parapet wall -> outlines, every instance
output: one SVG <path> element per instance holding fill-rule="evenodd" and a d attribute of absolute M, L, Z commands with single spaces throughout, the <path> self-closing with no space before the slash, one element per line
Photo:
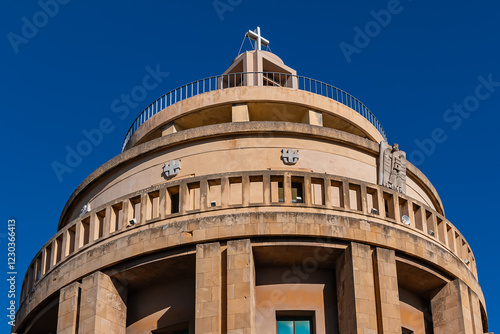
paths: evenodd
<path fill-rule="evenodd" d="M 217 174 L 172 181 L 138 191 L 95 208 L 90 212 L 66 225 L 44 246 L 31 265 L 23 286 L 20 320 L 45 299 L 70 282 L 78 280 L 95 271 L 143 254 L 188 244 L 244 237 L 269 236 L 319 237 L 367 243 L 396 250 L 430 264 L 449 276 L 460 278 L 484 300 L 478 284 L 475 260 L 470 248 L 460 232 L 439 213 L 422 203 L 401 194 L 377 185 L 332 175 L 299 171 L 268 170 Z M 303 184 L 303 203 L 292 203 L 292 182 Z M 412 218 L 410 226 L 403 224 L 400 218 L 403 213 Z M 136 219 L 137 225 L 127 226 L 132 217 Z M 177 193 L 179 200 L 178 205 L 172 202 Z M 284 185 L 280 199 L 279 182 Z M 377 213 L 372 213 L 371 208 L 377 208 Z"/>

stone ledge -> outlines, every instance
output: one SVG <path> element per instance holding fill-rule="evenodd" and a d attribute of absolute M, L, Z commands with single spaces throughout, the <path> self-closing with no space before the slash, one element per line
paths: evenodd
<path fill-rule="evenodd" d="M 459 278 L 478 294 L 480 300 L 484 305 L 484 296 L 475 277 L 461 260 L 437 243 L 405 230 L 404 226 L 394 224 L 378 219 L 368 219 L 364 216 L 352 214 L 343 216 L 318 213 L 290 212 L 245 212 L 198 218 L 174 222 L 163 220 L 152 224 L 139 226 L 115 237 L 104 243 L 97 244 L 63 263 L 39 282 L 34 292 L 28 296 L 29 302 L 21 304 L 17 316 L 19 325 L 41 303 L 60 289 L 98 270 L 109 267 L 142 255 L 186 245 L 253 237 L 328 237 L 346 241 L 354 241 L 394 250 L 411 256 L 430 264 L 450 276 Z"/>

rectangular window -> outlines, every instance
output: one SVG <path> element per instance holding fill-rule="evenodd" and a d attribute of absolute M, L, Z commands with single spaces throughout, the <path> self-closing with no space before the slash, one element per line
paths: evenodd
<path fill-rule="evenodd" d="M 332 206 L 335 207 L 339 207 L 339 208 L 343 207 L 343 193 L 342 182 L 338 181 L 331 181 L 331 192 Z"/>
<path fill-rule="evenodd" d="M 263 192 L 263 176 L 251 176 L 249 177 L 250 185 L 250 203 L 263 203 L 264 199 Z"/>
<path fill-rule="evenodd" d="M 28 272 L 28 282 L 29 290 L 31 290 L 35 282 L 34 280 L 35 272 L 35 264 L 32 264 Z"/>
<path fill-rule="evenodd" d="M 388 193 L 383 192 L 384 205 L 385 209 L 386 217 L 387 218 L 395 219 L 394 208 L 394 204 L 393 195 Z"/>
<path fill-rule="evenodd" d="M 140 224 L 141 204 L 141 200 L 140 196 L 137 196 L 137 197 L 130 199 L 130 204 L 129 209 L 130 207 L 128 221 L 129 221 L 135 218 L 136 220 L 136 224 Z"/>
<path fill-rule="evenodd" d="M 304 201 L 304 190 L 303 192 L 304 186 L 304 178 L 302 177 L 292 177 L 291 180 L 292 199 L 292 203 L 303 203 Z"/>
<path fill-rule="evenodd" d="M 434 221 L 432 212 L 426 210 L 425 212 L 426 216 L 426 221 L 427 225 L 428 233 L 432 233 L 429 231 L 434 231 L 435 234 L 437 232 L 435 227 L 434 225 Z"/>
<path fill-rule="evenodd" d="M 45 263 L 44 274 L 48 272 L 50 269 L 52 265 L 51 260 L 52 262 L 52 244 L 51 244 L 47 246 L 45 250 Z"/>
<path fill-rule="evenodd" d="M 96 240 L 102 237 L 103 237 L 104 232 L 104 228 L 106 213 L 106 209 L 104 209 L 96 213 L 96 218 L 94 224 L 95 224 L 94 229 L 94 234 L 93 239 Z"/>
<path fill-rule="evenodd" d="M 325 205 L 324 189 L 324 180 L 319 178 L 311 178 L 311 184 L 312 204 L 317 205 Z"/>
<path fill-rule="evenodd" d="M 147 219 L 154 219 L 159 217 L 159 191 L 155 191 L 148 194 L 148 206 Z"/>
<path fill-rule="evenodd" d="M 111 219 L 110 229 L 110 233 L 120 230 L 121 228 L 123 217 L 122 218 L 123 212 L 122 208 L 123 208 L 122 202 L 117 204 L 113 205 L 111 211 L 112 218 Z"/>
<path fill-rule="evenodd" d="M 230 204 L 233 205 L 238 205 L 242 204 L 243 193 L 242 188 L 242 177 L 231 177 L 233 178 L 229 178 L 230 192 L 229 198 L 230 200 Z"/>
<path fill-rule="evenodd" d="M 62 234 L 58 236 L 55 241 L 55 263 L 59 263 L 60 262 L 62 258 L 63 242 L 63 234 Z"/>
<path fill-rule="evenodd" d="M 167 189 L 167 193 L 169 198 L 168 204 L 167 211 L 170 214 L 174 214 L 179 212 L 180 203 L 179 200 L 179 186 L 174 186 L 176 187 L 171 187 Z"/>
<path fill-rule="evenodd" d="M 80 228 L 80 234 L 79 247 L 83 246 L 89 243 L 90 239 L 90 217 L 88 217 L 81 221 Z"/>
<path fill-rule="evenodd" d="M 277 319 L 277 334 L 314 334 L 313 327 L 313 322 L 311 317 L 298 317 L 282 316 L 278 316 Z"/>
<path fill-rule="evenodd" d="M 359 185 L 351 184 L 349 185 L 349 189 L 350 209 L 353 210 L 360 211 L 362 210 L 361 197 L 361 189 Z"/>
<path fill-rule="evenodd" d="M 420 206 L 415 204 L 413 204 L 413 208 L 414 218 L 415 227 L 421 231 L 423 231 L 422 212 L 422 210 Z"/>
<path fill-rule="evenodd" d="M 66 249 L 66 255 L 70 255 L 71 254 L 75 251 L 76 235 L 76 226 L 73 226 L 69 228 L 66 233 L 66 244 L 67 242 Z"/>
<path fill-rule="evenodd" d="M 404 217 L 404 215 L 410 218 L 409 215 L 408 201 L 400 197 L 399 198 L 399 202 L 400 216 L 401 220 L 403 215 Z"/>
<path fill-rule="evenodd" d="M 36 259 L 36 272 L 35 281 L 37 281 L 41 278 L 42 274 L 42 254 L 39 254 Z"/>
<path fill-rule="evenodd" d="M 378 199 L 377 190 L 372 188 L 367 188 L 367 208 L 368 212 L 374 214 L 378 214 L 379 210 Z"/>
<path fill-rule="evenodd" d="M 284 182 L 284 177 L 282 176 L 271 176 L 271 202 L 275 203 L 278 202 L 284 202 L 284 190 L 283 186 Z"/>
<path fill-rule="evenodd" d="M 209 180 L 208 183 L 208 200 L 210 207 L 214 207 L 221 206 L 221 192 L 222 194 L 221 185 L 221 179 L 215 179 L 213 180 Z"/>

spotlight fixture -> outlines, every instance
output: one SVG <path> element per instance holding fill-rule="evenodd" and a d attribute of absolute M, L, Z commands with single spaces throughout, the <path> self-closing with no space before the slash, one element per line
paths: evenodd
<path fill-rule="evenodd" d="M 401 222 L 405 224 L 406 225 L 410 225 L 411 220 L 410 220 L 409 216 L 405 215 L 404 214 L 401 218 Z"/>
<path fill-rule="evenodd" d="M 435 232 L 433 230 L 429 230 L 429 235 L 434 236 L 435 236 Z"/>
<path fill-rule="evenodd" d="M 128 227 L 130 227 L 136 224 L 137 222 L 136 218 L 134 218 L 130 220 L 127 226 Z"/>
<path fill-rule="evenodd" d="M 87 213 L 91 211 L 91 206 L 89 202 L 88 204 L 84 205 L 81 210 L 79 216 L 82 216 Z"/>
<path fill-rule="evenodd" d="M 467 265 L 471 264 L 469 263 L 471 262 L 467 259 L 464 259 L 464 263 Z"/>
<path fill-rule="evenodd" d="M 375 208 L 371 208 L 371 213 L 375 215 L 378 214 L 378 210 Z"/>
<path fill-rule="evenodd" d="M 215 201 L 211 201 L 211 207 L 216 207 L 217 206 L 217 202 Z"/>

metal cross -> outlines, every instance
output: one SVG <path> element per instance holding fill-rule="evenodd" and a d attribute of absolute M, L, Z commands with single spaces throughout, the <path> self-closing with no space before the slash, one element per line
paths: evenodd
<path fill-rule="evenodd" d="M 270 43 L 268 39 L 263 38 L 260 31 L 260 27 L 258 27 L 253 31 L 249 30 L 246 34 L 246 38 L 247 37 L 255 41 L 256 41 L 255 51 L 256 50 L 261 50 L 262 46 L 266 46 Z"/>

